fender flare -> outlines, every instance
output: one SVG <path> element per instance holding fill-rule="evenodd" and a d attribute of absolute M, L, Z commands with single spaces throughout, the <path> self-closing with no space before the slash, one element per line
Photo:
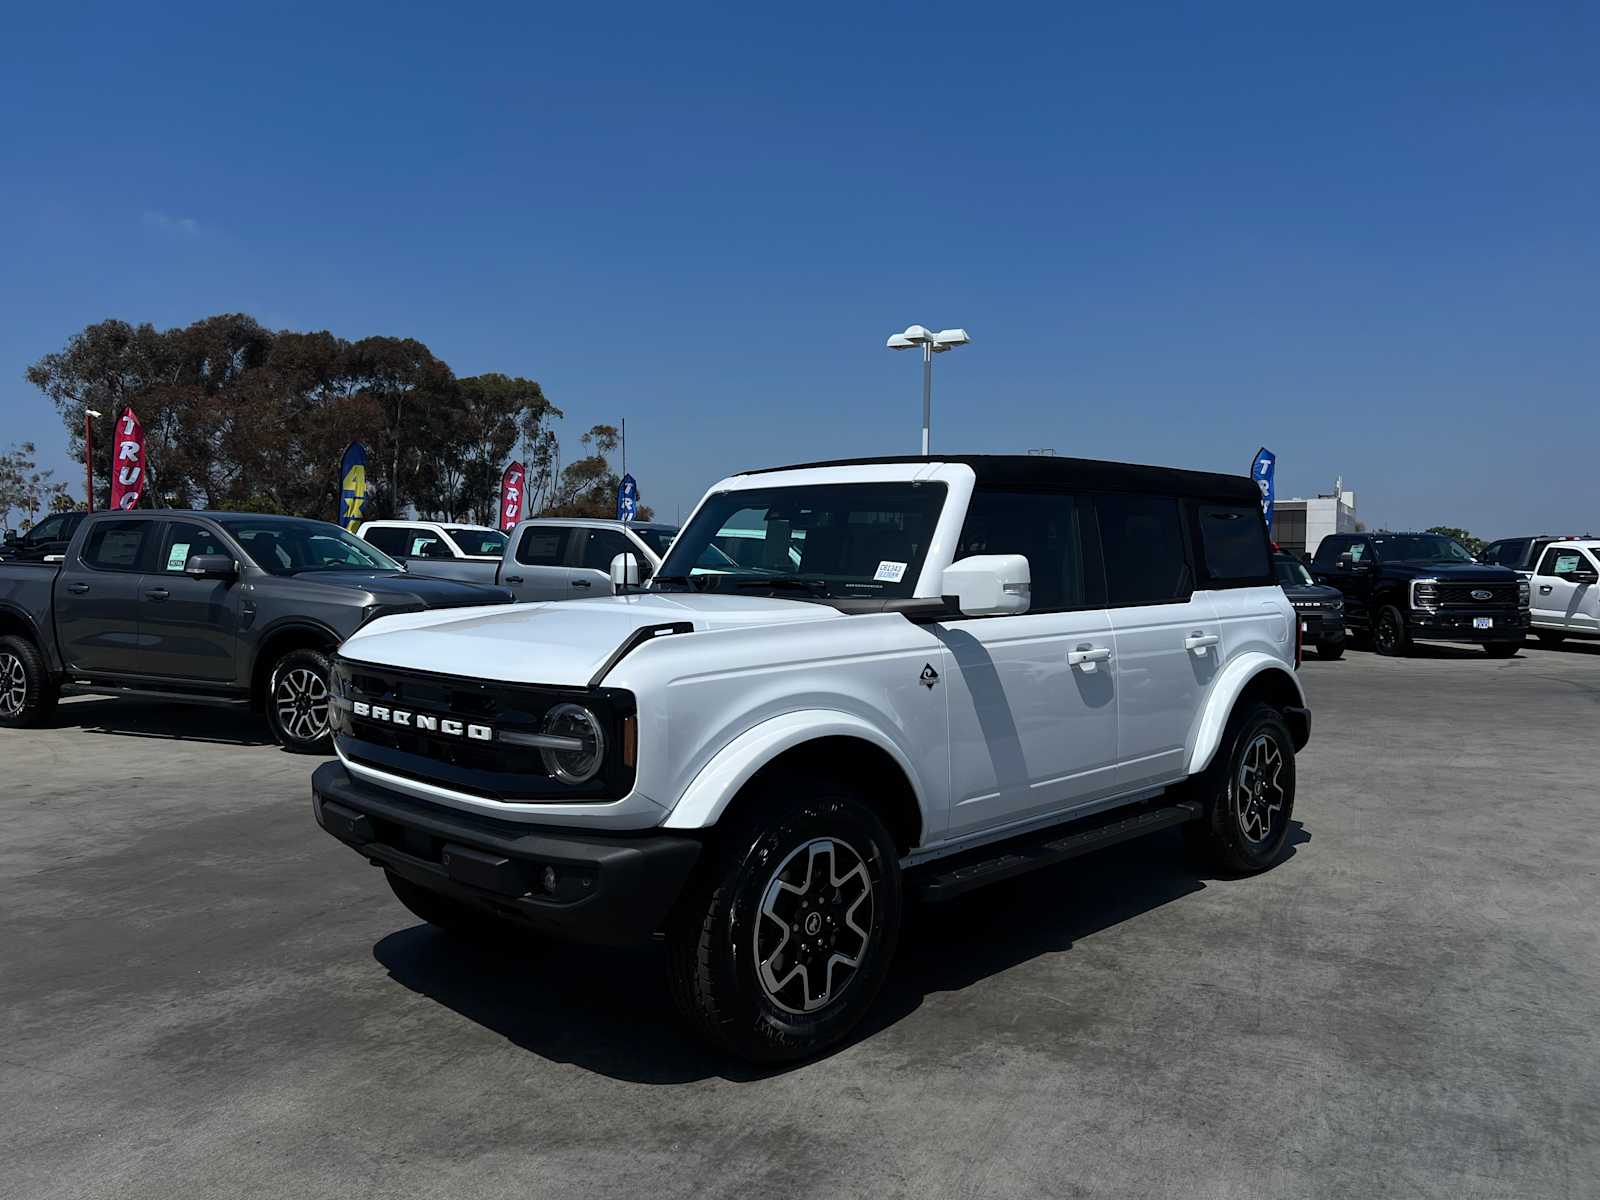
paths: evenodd
<path fill-rule="evenodd" d="M 1252 680 L 1270 671 L 1277 671 L 1290 683 L 1299 699 L 1299 707 L 1306 707 L 1304 693 L 1296 674 L 1280 659 L 1262 652 L 1248 652 L 1231 661 L 1214 684 L 1205 710 L 1196 729 L 1194 747 L 1189 759 L 1188 774 L 1193 775 L 1206 769 L 1218 748 L 1229 717 L 1242 693 Z"/>
<path fill-rule="evenodd" d="M 907 756 L 897 744 L 874 725 L 851 713 L 829 709 L 804 709 L 773 716 L 738 735 L 715 754 L 687 785 L 661 827 L 672 829 L 705 829 L 715 824 L 737 794 L 759 770 L 785 751 L 820 738 L 844 736 L 864 741 L 888 754 L 905 775 L 926 826 L 928 815 L 924 790 Z"/>

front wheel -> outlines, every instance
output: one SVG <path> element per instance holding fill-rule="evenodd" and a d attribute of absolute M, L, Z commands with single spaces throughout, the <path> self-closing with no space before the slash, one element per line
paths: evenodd
<path fill-rule="evenodd" d="M 897 850 L 884 825 L 855 789 L 842 782 L 808 777 L 783 780 L 747 810 L 760 818 L 737 821 L 714 844 L 702 873 L 678 907 L 668 931 L 672 991 L 677 1008 L 700 1035 L 750 1061 L 774 1062 L 804 1058 L 845 1037 L 869 1008 L 882 984 L 897 941 L 903 902 Z"/>
<path fill-rule="evenodd" d="M 307 648 L 289 651 L 274 666 L 269 679 L 267 702 L 267 717 L 275 738 L 285 749 L 298 753 L 326 754 L 331 746 L 329 719 L 331 665 L 328 656 L 320 650 Z"/>
<path fill-rule="evenodd" d="M 1233 713 L 1212 764 L 1195 780 L 1195 792 L 1205 807 L 1202 818 L 1185 826 L 1190 845 L 1213 864 L 1232 872 L 1251 873 L 1267 869 L 1279 859 L 1286 843 L 1295 797 L 1295 751 L 1288 727 L 1280 711 L 1260 702 Z"/>
<path fill-rule="evenodd" d="M 48 720 L 56 707 L 59 691 L 38 649 L 32 642 L 17 636 L 0 637 L 0 728 L 24 728 L 37 726 Z"/>
<path fill-rule="evenodd" d="M 1406 631 L 1403 614 L 1394 606 L 1386 606 L 1379 612 L 1373 635 L 1373 645 L 1378 655 L 1396 657 L 1405 655 L 1409 648 L 1409 638 Z"/>

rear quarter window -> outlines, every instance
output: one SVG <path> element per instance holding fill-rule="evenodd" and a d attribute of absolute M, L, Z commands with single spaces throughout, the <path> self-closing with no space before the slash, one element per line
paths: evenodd
<path fill-rule="evenodd" d="M 517 544 L 515 556 L 517 561 L 525 565 L 552 566 L 562 566 L 567 529 L 563 528 L 525 528 Z"/>
<path fill-rule="evenodd" d="M 1272 581 L 1269 546 L 1259 506 L 1230 506 L 1201 504 L 1197 509 L 1204 572 L 1209 582 L 1230 583 L 1266 583 Z"/>

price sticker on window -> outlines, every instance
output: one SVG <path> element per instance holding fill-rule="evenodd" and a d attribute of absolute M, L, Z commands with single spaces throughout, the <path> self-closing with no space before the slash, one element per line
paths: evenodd
<path fill-rule="evenodd" d="M 166 567 L 166 571 L 181 571 L 185 569 L 189 555 L 190 543 L 176 543 L 171 547 Z"/>
<path fill-rule="evenodd" d="M 906 562 L 880 561 L 873 577 L 874 581 L 896 583 L 902 582 L 907 566 Z"/>

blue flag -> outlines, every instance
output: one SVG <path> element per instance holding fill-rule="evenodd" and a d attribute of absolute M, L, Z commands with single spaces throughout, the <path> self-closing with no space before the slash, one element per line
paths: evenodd
<path fill-rule="evenodd" d="M 1263 446 L 1257 452 L 1251 466 L 1251 474 L 1260 489 L 1262 509 L 1264 520 L 1270 533 L 1273 519 L 1275 499 L 1275 454 Z"/>
<path fill-rule="evenodd" d="M 617 520 L 626 522 L 633 521 L 638 510 L 638 490 L 636 481 L 631 474 L 625 474 L 620 481 L 617 502 Z"/>
<path fill-rule="evenodd" d="M 366 458 L 363 446 L 358 442 L 352 442 L 347 448 L 343 457 L 340 470 L 341 484 L 341 500 L 339 522 L 346 530 L 353 533 L 364 520 L 364 506 L 367 495 Z"/>

